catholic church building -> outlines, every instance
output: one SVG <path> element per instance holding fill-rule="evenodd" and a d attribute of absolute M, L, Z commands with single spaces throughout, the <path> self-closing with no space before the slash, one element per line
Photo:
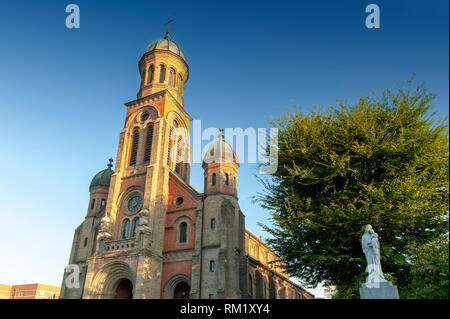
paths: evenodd
<path fill-rule="evenodd" d="M 126 103 L 125 125 L 120 134 L 114 171 L 111 158 L 106 168 L 94 176 L 89 187 L 90 195 L 86 217 L 75 231 L 69 263 L 79 267 L 79 288 L 66 286 L 66 278 L 72 273 L 64 272 L 60 298 L 156 299 L 161 298 L 233 298 L 237 299 L 270 298 L 308 299 L 315 297 L 298 285 L 294 284 L 276 263 L 269 262 L 279 259 L 261 240 L 245 229 L 245 218 L 238 203 L 238 174 L 239 162 L 236 154 L 221 132 L 204 157 L 202 166 L 204 170 L 204 190 L 200 192 L 190 185 L 190 160 L 189 129 L 191 118 L 184 107 L 183 88 L 189 77 L 189 69 L 184 53 L 167 32 L 165 37 L 150 44 L 138 63 L 141 81 L 137 99 Z"/>

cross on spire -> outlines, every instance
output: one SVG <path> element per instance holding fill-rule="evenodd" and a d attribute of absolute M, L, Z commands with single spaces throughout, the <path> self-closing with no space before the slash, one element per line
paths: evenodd
<path fill-rule="evenodd" d="M 170 32 L 170 22 L 171 24 L 174 20 L 175 19 L 171 19 L 169 16 L 169 19 L 165 24 L 169 25 L 168 26 L 167 34 L 171 33 Z"/>

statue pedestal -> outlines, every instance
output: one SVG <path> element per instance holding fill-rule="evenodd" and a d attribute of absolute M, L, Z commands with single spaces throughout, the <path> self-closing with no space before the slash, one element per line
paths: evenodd
<path fill-rule="evenodd" d="M 398 291 L 397 286 L 393 285 L 390 281 L 383 281 L 385 282 L 370 283 L 368 284 L 364 283 L 361 288 L 359 288 L 360 295 L 360 299 L 399 299 Z"/>

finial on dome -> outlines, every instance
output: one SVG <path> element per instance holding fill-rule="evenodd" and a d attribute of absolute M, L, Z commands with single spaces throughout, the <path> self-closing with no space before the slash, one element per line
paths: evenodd
<path fill-rule="evenodd" d="M 170 33 L 170 23 L 171 23 L 175 20 L 170 18 L 169 19 L 165 24 L 169 25 L 168 26 L 168 29 L 164 38 L 164 39 L 171 40 Z"/>
<path fill-rule="evenodd" d="M 111 157 L 109 160 L 109 164 L 107 165 L 110 169 L 113 165 L 112 164 L 113 160 Z"/>
<path fill-rule="evenodd" d="M 225 129 L 221 128 L 219 130 L 219 139 L 224 139 L 224 130 Z"/>

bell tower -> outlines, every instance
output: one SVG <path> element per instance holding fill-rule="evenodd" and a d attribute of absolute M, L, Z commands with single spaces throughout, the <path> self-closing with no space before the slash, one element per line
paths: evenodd
<path fill-rule="evenodd" d="M 232 147 L 224 139 L 222 128 L 217 141 L 212 144 L 205 155 L 202 166 L 204 170 L 204 194 L 203 209 L 204 213 L 201 232 L 202 244 L 197 251 L 193 260 L 193 298 L 243 298 L 247 289 L 244 283 L 247 275 L 245 253 L 245 218 L 239 206 L 237 195 L 237 170 L 239 166 L 238 158 Z"/>
<path fill-rule="evenodd" d="M 160 298 L 166 214 L 169 195 L 169 179 L 174 178 L 188 184 L 190 175 L 189 125 L 192 119 L 184 109 L 183 93 L 185 84 L 189 77 L 189 69 L 184 54 L 177 44 L 173 42 L 168 31 L 164 37 L 150 44 L 138 64 L 141 81 L 136 100 L 126 103 L 125 125 L 120 133 L 115 170 L 111 177 L 106 205 L 105 216 L 102 220 L 97 238 L 97 249 L 95 255 L 89 258 L 83 298 L 102 298 L 111 296 L 104 292 L 92 288 L 99 284 L 95 282 L 95 271 L 109 262 L 115 262 L 125 268 L 130 267 L 129 275 L 126 279 L 133 283 L 133 298 Z"/>
<path fill-rule="evenodd" d="M 223 129 L 219 129 L 218 141 L 212 144 L 208 151 L 205 155 L 202 167 L 204 170 L 204 192 L 206 195 L 219 194 L 225 194 L 233 196 L 237 198 L 237 169 L 239 168 L 239 164 L 237 156 L 232 147 L 228 143 L 224 141 L 224 136 Z"/>
<path fill-rule="evenodd" d="M 145 53 L 139 62 L 139 70 L 141 77 L 140 89 L 137 95 L 138 99 L 167 89 L 183 108 L 184 102 L 183 96 L 184 86 L 189 76 L 189 69 L 184 54 L 175 42 L 172 41 L 169 30 L 163 38 L 150 44 Z"/>

